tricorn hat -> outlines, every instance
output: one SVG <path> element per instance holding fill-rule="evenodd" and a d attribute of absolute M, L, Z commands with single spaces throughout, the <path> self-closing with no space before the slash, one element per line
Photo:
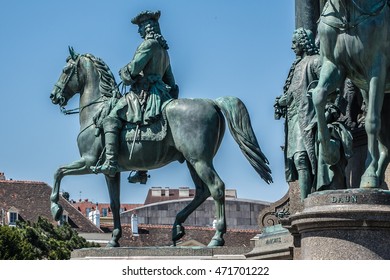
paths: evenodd
<path fill-rule="evenodd" d="M 133 23 L 138 25 L 148 20 L 151 20 L 158 21 L 160 17 L 161 13 L 159 10 L 155 12 L 148 11 L 144 11 L 140 13 L 130 21 Z"/>

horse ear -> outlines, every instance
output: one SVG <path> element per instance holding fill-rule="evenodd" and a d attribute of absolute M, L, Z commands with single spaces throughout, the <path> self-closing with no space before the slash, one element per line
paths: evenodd
<path fill-rule="evenodd" d="M 78 56 L 79 55 L 75 52 L 73 47 L 69 46 L 68 45 L 69 52 L 72 59 L 72 60 L 76 60 Z"/>

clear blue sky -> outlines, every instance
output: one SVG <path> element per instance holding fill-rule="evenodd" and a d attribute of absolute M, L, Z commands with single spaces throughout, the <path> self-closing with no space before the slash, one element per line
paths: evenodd
<path fill-rule="evenodd" d="M 102 58 L 109 66 L 119 82 L 118 70 L 131 60 L 135 50 L 141 41 L 136 26 L 130 23 L 130 19 L 143 10 L 162 10 L 160 25 L 164 36 L 168 42 L 171 61 L 175 77 L 180 87 L 180 98 L 215 98 L 226 95 L 233 95 L 242 99 L 248 108 L 254 129 L 261 147 L 268 158 L 273 173 L 274 183 L 269 185 L 262 181 L 241 153 L 228 130 L 214 164 L 227 188 L 236 188 L 240 198 L 255 199 L 273 202 L 281 198 L 288 188 L 284 178 L 283 155 L 280 146 L 284 143 L 283 120 L 274 120 L 273 105 L 275 97 L 282 94 L 283 85 L 294 56 L 290 48 L 294 22 L 294 0 L 265 1 L 255 0 L 204 0 L 190 1 L 124 0 L 102 1 L 92 0 L 42 1 L 14 0 L 2 3 L 0 11 L 0 60 L 2 64 L 0 71 L 0 122 L 1 126 L 0 149 L 0 171 L 5 172 L 6 177 L 15 180 L 43 181 L 53 186 L 53 173 L 61 165 L 69 163 L 79 158 L 76 139 L 79 130 L 78 115 L 65 116 L 60 113 L 59 108 L 51 103 L 49 95 L 64 66 L 70 44 L 78 53 L 90 53 Z M 185 164 L 173 163 L 165 167 L 150 172 L 151 177 L 147 185 L 136 185 L 127 183 L 128 173 L 122 173 L 121 201 L 127 203 L 143 202 L 148 188 L 155 186 L 176 188 L 183 186 L 194 187 Z M 108 202 L 109 198 L 103 175 L 65 176 L 61 189 L 70 193 L 72 199 L 88 198 L 96 202 Z M 78 106 L 78 94 L 66 107 L 71 108 Z"/>

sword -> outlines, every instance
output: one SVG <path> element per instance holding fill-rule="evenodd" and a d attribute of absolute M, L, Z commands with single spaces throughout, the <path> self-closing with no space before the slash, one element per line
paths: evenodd
<path fill-rule="evenodd" d="M 141 125 L 137 124 L 134 137 L 131 148 L 129 158 L 130 161 L 132 158 L 132 156 L 134 148 L 137 135 L 139 130 L 139 126 Z"/>
<path fill-rule="evenodd" d="M 148 96 L 146 91 L 142 90 L 140 96 L 141 98 L 140 102 L 142 114 L 144 113 L 145 109 L 145 107 Z M 130 161 L 132 158 L 132 156 L 134 148 L 137 135 L 139 130 L 140 125 L 141 124 L 137 123 L 136 129 L 134 137 L 131 148 L 129 158 Z M 130 106 L 129 104 L 128 106 Z"/>

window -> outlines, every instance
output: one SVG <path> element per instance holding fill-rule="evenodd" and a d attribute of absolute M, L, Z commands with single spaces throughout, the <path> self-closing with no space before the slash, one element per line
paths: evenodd
<path fill-rule="evenodd" d="M 86 208 L 86 216 L 88 217 L 91 210 L 91 208 Z"/>
<path fill-rule="evenodd" d="M 9 215 L 9 225 L 15 226 L 16 224 L 17 219 L 18 221 L 18 213 L 16 212 L 10 212 Z"/>
<path fill-rule="evenodd" d="M 102 208 L 102 217 L 104 217 L 108 216 L 108 208 Z"/>

